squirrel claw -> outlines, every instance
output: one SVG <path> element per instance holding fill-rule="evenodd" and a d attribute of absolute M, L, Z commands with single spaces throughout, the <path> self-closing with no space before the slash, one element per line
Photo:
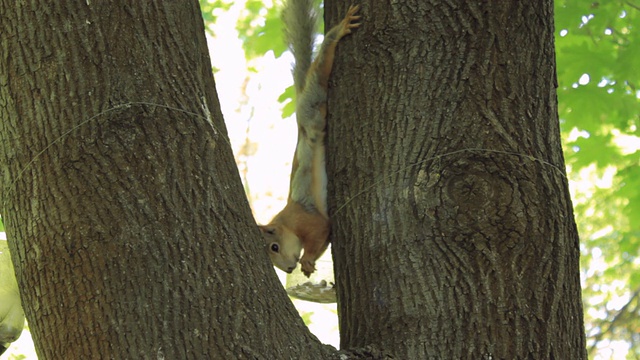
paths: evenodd
<path fill-rule="evenodd" d="M 351 29 L 358 28 L 362 23 L 352 23 L 352 21 L 357 21 L 362 17 L 359 15 L 353 15 L 358 11 L 360 7 L 359 5 L 351 5 L 346 15 L 340 24 L 342 28 L 341 31 L 340 37 L 351 33 Z"/>

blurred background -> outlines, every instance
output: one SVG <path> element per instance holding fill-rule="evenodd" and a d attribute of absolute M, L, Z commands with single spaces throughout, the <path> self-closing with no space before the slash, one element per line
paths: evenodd
<path fill-rule="evenodd" d="M 640 0 L 616 1 L 557 0 L 555 6 L 556 41 L 559 113 L 566 162 L 576 219 L 581 239 L 581 275 L 588 351 L 590 359 L 640 359 L 640 151 Z M 200 0 L 205 21 L 218 93 L 239 170 L 257 222 L 265 224 L 285 205 L 297 128 L 293 116 L 291 65 L 293 60 L 283 41 L 278 2 L 249 0 L 229 1 Z M 321 341 L 338 347 L 339 339 L 335 304 L 320 304 L 299 300 L 293 301 L 306 323 Z M 0 359 L 37 359 L 27 326 L 22 335 Z M 328 252 L 321 260 L 323 271 L 315 280 L 331 279 L 331 258 Z M 286 273 L 276 270 L 283 283 L 287 285 Z M 0 242 L 6 238 L 0 223 Z M 288 285 L 299 283 L 299 279 L 289 279 Z"/>

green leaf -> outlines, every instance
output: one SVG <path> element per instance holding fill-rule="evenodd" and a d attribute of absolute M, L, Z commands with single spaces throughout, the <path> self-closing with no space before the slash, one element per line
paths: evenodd
<path fill-rule="evenodd" d="M 266 9 L 262 1 L 252 0 L 246 2 L 244 17 L 239 20 L 236 27 L 243 42 L 243 47 L 248 60 L 265 55 L 268 51 L 273 51 L 275 56 L 278 57 L 287 49 L 283 36 L 282 22 L 280 19 L 280 10 L 275 6 Z"/>
<path fill-rule="evenodd" d="M 295 113 L 296 108 L 295 103 L 295 88 L 292 84 L 291 86 L 287 87 L 283 93 L 279 96 L 278 101 L 284 104 L 283 108 L 282 117 L 283 119 L 287 118 Z"/>

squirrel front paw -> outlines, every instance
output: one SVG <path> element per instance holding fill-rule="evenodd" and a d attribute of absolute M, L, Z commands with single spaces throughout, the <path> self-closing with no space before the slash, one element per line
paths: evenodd
<path fill-rule="evenodd" d="M 360 26 L 360 23 L 352 23 L 352 21 L 356 21 L 362 17 L 354 14 L 359 10 L 359 5 L 351 5 L 345 17 L 341 22 L 339 26 L 340 28 L 339 39 L 346 35 L 351 33 L 351 30 Z"/>
<path fill-rule="evenodd" d="M 301 265 L 301 269 L 305 276 L 309 277 L 311 273 L 312 273 L 316 270 L 315 267 L 315 261 L 309 260 L 302 260 L 300 261 Z"/>

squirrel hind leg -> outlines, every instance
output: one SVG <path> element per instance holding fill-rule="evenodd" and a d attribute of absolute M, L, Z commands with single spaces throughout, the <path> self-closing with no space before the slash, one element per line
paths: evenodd
<path fill-rule="evenodd" d="M 316 234 L 313 238 L 307 239 L 304 245 L 304 253 L 300 260 L 301 268 L 302 272 L 308 277 L 316 270 L 315 264 L 317 259 L 321 257 L 328 247 L 329 243 L 328 239 L 329 231 L 328 220 L 323 230 Z"/>

